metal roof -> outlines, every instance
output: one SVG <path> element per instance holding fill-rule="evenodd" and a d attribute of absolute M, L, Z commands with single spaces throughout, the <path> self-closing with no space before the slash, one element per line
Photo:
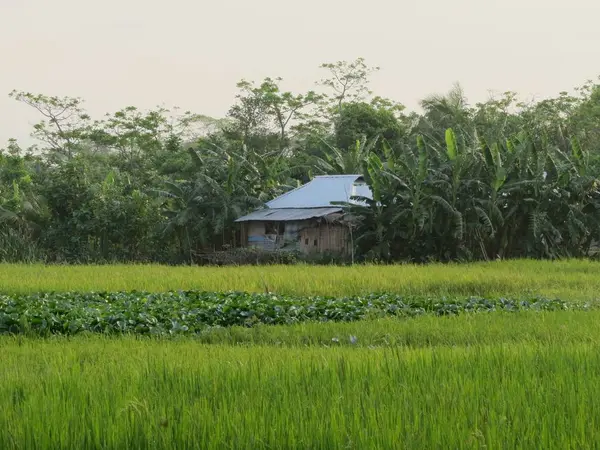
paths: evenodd
<path fill-rule="evenodd" d="M 331 207 L 327 208 L 298 208 L 268 209 L 258 210 L 251 213 L 236 220 L 236 222 L 261 221 L 294 221 L 305 220 L 313 218 L 323 217 L 336 212 L 341 212 L 343 208 L 337 207 Z"/>
<path fill-rule="evenodd" d="M 286 193 L 274 199 L 266 204 L 268 208 L 276 209 L 285 208 L 318 208 L 331 207 L 332 203 L 339 202 L 351 202 L 350 198 L 354 196 L 360 196 L 368 198 L 373 198 L 369 187 L 365 184 L 362 175 L 355 174 L 353 175 L 339 175 L 317 176 L 310 182 L 300 187 Z"/>

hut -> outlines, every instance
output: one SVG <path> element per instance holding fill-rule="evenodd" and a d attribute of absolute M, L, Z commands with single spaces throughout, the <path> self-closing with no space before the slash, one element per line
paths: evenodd
<path fill-rule="evenodd" d="M 343 254 L 349 252 L 349 225 L 345 219 L 343 209 L 340 203 L 354 203 L 353 197 L 362 197 L 371 198 L 371 192 L 362 175 L 329 175 L 316 177 L 311 181 L 268 202 L 265 207 L 240 218 L 235 221 L 241 224 L 242 243 L 246 246 L 269 250 L 290 250 L 305 253 L 334 253 Z"/>

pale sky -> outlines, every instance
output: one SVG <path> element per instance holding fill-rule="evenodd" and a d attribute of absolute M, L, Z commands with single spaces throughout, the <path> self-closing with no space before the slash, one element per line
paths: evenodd
<path fill-rule="evenodd" d="M 600 11 L 599 0 L 473 0 L 307 0 L 290 2 L 283 0 L 172 0 L 168 1 L 146 0 L 0 0 L 0 148 L 9 137 L 26 139 L 37 116 L 7 96 L 14 89 L 46 94 L 84 97 L 87 108 L 95 117 L 131 104 L 146 109 L 162 103 L 217 117 L 224 116 L 236 93 L 235 83 L 242 78 L 259 81 L 266 76 L 283 76 L 285 89 L 302 92 L 315 88 L 314 82 L 322 77 L 318 64 L 364 57 L 369 64 L 382 66 L 370 85 L 375 92 L 414 108 L 420 98 L 435 92 L 445 92 L 458 80 L 472 102 L 486 99 L 489 91 L 517 90 L 524 98 L 552 96 L 600 75 L 600 27 L 596 26 Z"/>

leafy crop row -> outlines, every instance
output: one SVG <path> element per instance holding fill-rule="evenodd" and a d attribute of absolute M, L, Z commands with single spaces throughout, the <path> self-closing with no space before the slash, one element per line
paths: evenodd
<path fill-rule="evenodd" d="M 334 298 L 330 297 L 298 297 L 236 292 L 216 293 L 193 291 L 160 293 L 131 292 L 109 293 L 50 293 L 30 295 L 0 296 L 0 333 L 66 334 L 71 335 L 83 332 L 110 333 L 126 333 L 160 335 L 194 334 L 210 326 L 222 326 L 264 324 L 289 324 L 307 321 L 353 321 L 373 317 L 396 316 L 412 316 L 425 314 L 448 315 L 466 312 L 489 312 L 499 310 L 513 311 L 524 310 L 559 310 L 584 307 L 568 304 L 562 301 L 539 298 L 520 300 L 471 298 L 464 300 L 454 300 L 407 297 L 388 294 L 375 294 L 359 297 Z"/>

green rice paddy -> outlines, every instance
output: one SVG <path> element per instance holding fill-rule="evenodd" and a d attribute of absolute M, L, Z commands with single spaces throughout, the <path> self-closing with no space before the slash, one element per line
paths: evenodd
<path fill-rule="evenodd" d="M 429 315 L 348 322 L 305 322 L 292 325 L 210 327 L 193 337 L 156 338 L 133 336 L 82 335 L 74 337 L 0 336 L 0 449 L 284 449 L 593 449 L 600 440 L 600 309 L 585 311 L 491 312 L 445 317 Z M 600 264 L 584 261 L 547 262 L 517 261 L 481 264 L 420 266 L 312 267 L 171 268 L 156 266 L 0 266 L 0 293 L 11 294 L 56 291 L 113 291 L 142 290 L 157 292 L 175 289 L 269 291 L 295 295 L 363 295 L 374 292 L 391 292 L 405 295 L 517 297 L 537 295 L 569 301 L 593 301 L 600 298 Z"/>

